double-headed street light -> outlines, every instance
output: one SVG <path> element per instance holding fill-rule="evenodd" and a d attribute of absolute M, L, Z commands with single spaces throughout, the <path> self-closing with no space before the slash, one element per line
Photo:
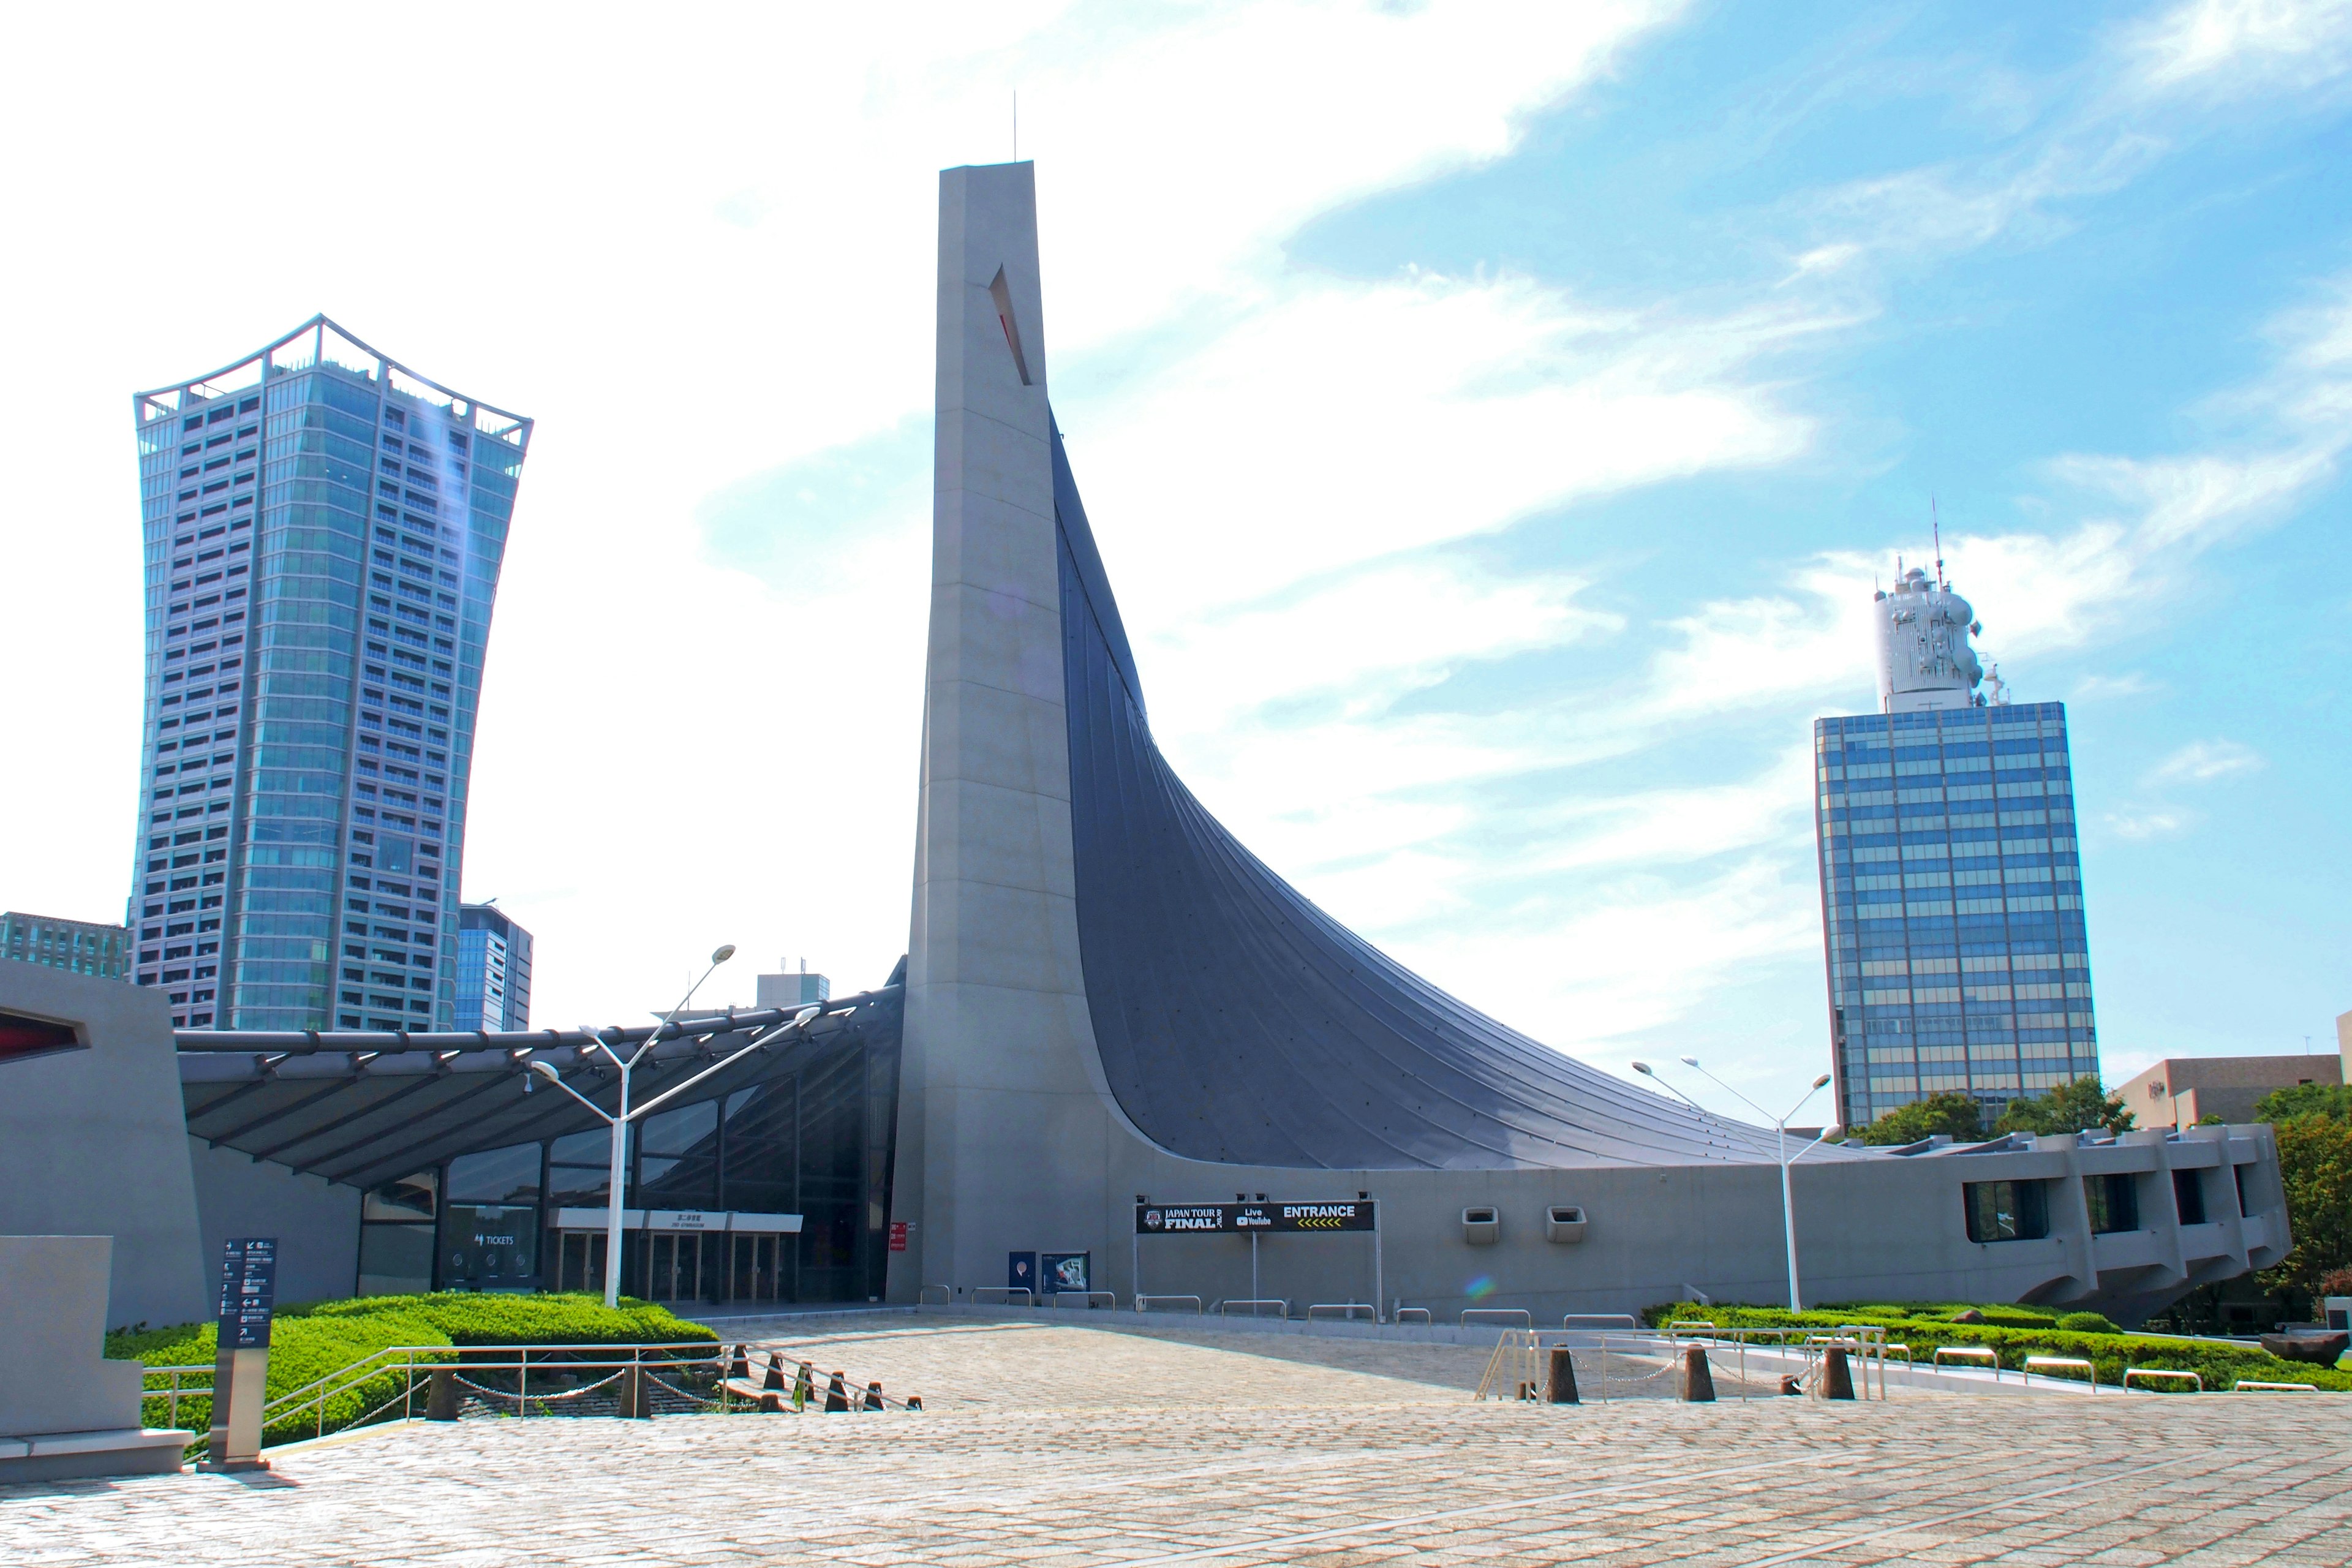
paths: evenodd
<path fill-rule="evenodd" d="M 803 1007 L 787 1023 L 755 1039 L 708 1068 L 639 1106 L 630 1106 L 633 1067 L 656 1045 L 715 968 L 735 955 L 734 944 L 725 944 L 712 952 L 709 965 L 653 1033 L 625 1059 L 600 1031 L 587 1031 L 620 1073 L 617 1113 L 608 1112 L 568 1084 L 551 1063 L 533 1059 L 530 1070 L 570 1095 L 607 1124 L 610 1133 L 605 1303 L 608 1308 L 617 1308 L 620 1283 L 625 1144 L 629 1124 L 751 1053 L 770 1044 L 793 1028 L 803 1026 L 824 1011 L 821 1006 Z"/>
<path fill-rule="evenodd" d="M 1696 1058 L 1685 1057 L 1678 1059 L 1742 1101 L 1776 1127 L 1790 1306 L 1792 1312 L 1802 1311 L 1791 1190 L 1790 1168 L 1794 1162 L 1843 1131 L 1834 1123 L 1822 1129 L 1815 1138 L 1792 1156 L 1787 1149 L 1787 1124 L 1819 1090 L 1832 1081 L 1829 1073 L 1816 1078 L 1805 1095 L 1784 1115 L 1777 1118 L 1703 1068 Z M 1707 1114 L 1703 1106 L 1656 1074 L 1646 1062 L 1634 1061 L 1630 1064 L 1638 1072 L 1663 1086 L 1704 1116 Z"/>

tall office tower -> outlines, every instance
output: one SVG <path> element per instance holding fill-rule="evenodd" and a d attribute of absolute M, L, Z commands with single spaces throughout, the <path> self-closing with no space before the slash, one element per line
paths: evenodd
<path fill-rule="evenodd" d="M 809 973 L 805 959 L 801 959 L 797 973 L 784 966 L 782 973 L 758 974 L 756 978 L 756 1005 L 761 1007 L 798 1006 L 828 1001 L 830 997 L 830 981 L 826 975 Z"/>
<path fill-rule="evenodd" d="M 1994 1115 L 2011 1100 L 2099 1071 L 2063 704 L 2009 704 L 1995 677 L 1992 702 L 1977 694 L 1983 672 L 1967 640 L 1978 628 L 1969 607 L 1950 587 L 1915 568 L 1877 598 L 1881 712 L 1816 720 L 1817 822 L 1836 1093 L 1842 1121 L 1853 1127 L 1933 1092 L 1963 1090 Z"/>
<path fill-rule="evenodd" d="M 523 1030 L 528 1028 L 533 940 L 531 933 L 494 906 L 460 903 L 458 910 L 458 943 L 455 1026 L 460 1030 Z"/>
<path fill-rule="evenodd" d="M 493 596 L 531 422 L 452 393 L 365 347 L 321 315 L 222 372 L 134 396 L 145 536 L 147 674 L 140 827 L 127 922 L 136 931 L 135 982 L 167 988 L 176 1026 L 251 1028 L 450 1028 L 456 1003 L 457 901 L 473 730 Z"/>
<path fill-rule="evenodd" d="M 67 920 L 10 911 L 0 912 L 0 956 L 75 973 L 115 979 L 127 978 L 126 929 L 121 926 Z"/>

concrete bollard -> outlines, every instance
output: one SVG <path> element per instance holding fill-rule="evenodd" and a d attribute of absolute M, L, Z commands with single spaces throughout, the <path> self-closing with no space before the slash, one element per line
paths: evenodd
<path fill-rule="evenodd" d="M 883 1411 L 886 1407 L 883 1394 L 883 1385 L 878 1380 L 867 1384 L 864 1405 L 865 1409 L 871 1411 Z"/>
<path fill-rule="evenodd" d="M 831 1374 L 825 1396 L 824 1408 L 826 1413 L 845 1412 L 850 1409 L 845 1389 L 845 1375 L 840 1370 L 836 1370 Z"/>
<path fill-rule="evenodd" d="M 456 1380 L 455 1368 L 436 1367 L 430 1372 L 425 1418 L 430 1421 L 453 1422 L 459 1419 L 461 1401 Z"/>
<path fill-rule="evenodd" d="M 918 1394 L 910 1394 L 904 1403 L 904 1409 L 909 1412 L 919 1412 L 923 1407 L 921 1396 Z"/>
<path fill-rule="evenodd" d="M 1549 1352 L 1548 1397 L 1549 1403 L 1573 1405 L 1580 1403 L 1571 1352 L 1566 1345 L 1554 1346 Z"/>
<path fill-rule="evenodd" d="M 632 1365 L 620 1373 L 617 1384 L 618 1415 L 625 1419 L 650 1419 L 652 1413 L 646 1374 L 641 1366 Z"/>
<path fill-rule="evenodd" d="M 739 1342 L 735 1348 L 726 1376 L 734 1380 L 748 1380 L 750 1373 L 748 1356 L 748 1346 Z"/>
<path fill-rule="evenodd" d="M 780 1353 L 771 1352 L 762 1384 L 763 1390 L 782 1391 L 787 1385 Z"/>
<path fill-rule="evenodd" d="M 1717 1397 L 1706 1351 L 1703 1346 L 1692 1345 L 1683 1350 L 1678 1378 L 1677 1397 L 1684 1402 L 1714 1402 Z"/>
<path fill-rule="evenodd" d="M 1820 1396 L 1825 1399 L 1853 1401 L 1855 1396 L 1847 1351 L 1842 1345 L 1826 1346 L 1819 1386 Z"/>

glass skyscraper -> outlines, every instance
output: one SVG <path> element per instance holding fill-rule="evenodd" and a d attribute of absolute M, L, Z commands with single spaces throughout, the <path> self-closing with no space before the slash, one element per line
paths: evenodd
<path fill-rule="evenodd" d="M 532 934 L 494 906 L 466 903 L 458 907 L 459 937 L 455 1026 L 459 1030 L 519 1031 L 528 1029 L 533 942 Z"/>
<path fill-rule="evenodd" d="M 367 348 L 321 315 L 226 370 L 134 397 L 144 523 L 146 684 L 140 824 L 127 922 L 135 934 L 134 981 L 165 988 L 181 1027 L 449 1029 L 456 1006 L 457 912 L 467 782 L 486 637 L 530 421 L 457 395 Z"/>
<path fill-rule="evenodd" d="M 1816 720 L 1817 822 L 1835 1082 L 1842 1122 L 1858 1127 L 1901 1105 L 1941 1090 L 1969 1092 L 1993 1115 L 2012 1100 L 2099 1072 L 2064 705 L 2008 703 L 1995 677 L 1991 701 L 1977 694 L 1982 673 L 1966 640 L 1975 626 L 1967 602 L 1916 568 L 1880 599 L 1881 712 Z"/>

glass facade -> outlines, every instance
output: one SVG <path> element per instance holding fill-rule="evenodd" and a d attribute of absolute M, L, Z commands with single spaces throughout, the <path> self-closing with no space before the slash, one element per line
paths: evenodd
<path fill-rule="evenodd" d="M 460 904 L 459 910 L 455 1026 L 458 1030 L 518 1031 L 529 1029 L 532 933 L 490 905 Z"/>
<path fill-rule="evenodd" d="M 660 1301 L 858 1301 L 883 1294 L 898 1063 L 896 1041 L 824 1049 L 780 1067 L 755 1088 L 657 1111 L 638 1123 L 626 1155 L 626 1209 L 719 1211 L 801 1216 L 798 1233 L 671 1235 L 635 1229 L 624 1233 L 624 1291 Z M 362 1205 L 360 1293 L 377 1294 L 443 1289 L 603 1289 L 605 1235 L 598 1228 L 558 1229 L 558 1210 L 604 1208 L 609 1181 L 609 1131 L 600 1129 L 464 1155 L 368 1192 Z"/>
<path fill-rule="evenodd" d="M 70 921 L 9 911 L 0 914 L 0 957 L 105 978 L 121 979 L 127 977 L 127 931 L 121 926 Z"/>
<path fill-rule="evenodd" d="M 366 348 L 321 316 L 226 371 L 135 397 L 144 531 L 147 684 L 139 835 L 129 912 L 135 982 L 165 988 L 179 1027 L 444 1029 L 455 1026 L 457 889 L 473 730 L 493 598 L 530 422 L 456 395 Z"/>
<path fill-rule="evenodd" d="M 1957 707 L 1816 721 L 1817 824 L 1836 1089 L 1843 1125 L 1857 1126 L 1926 1095 L 1952 1089 L 1973 1095 L 1994 1115 L 2011 1100 L 2099 1071 L 2065 718 L 2063 703 Z"/>

